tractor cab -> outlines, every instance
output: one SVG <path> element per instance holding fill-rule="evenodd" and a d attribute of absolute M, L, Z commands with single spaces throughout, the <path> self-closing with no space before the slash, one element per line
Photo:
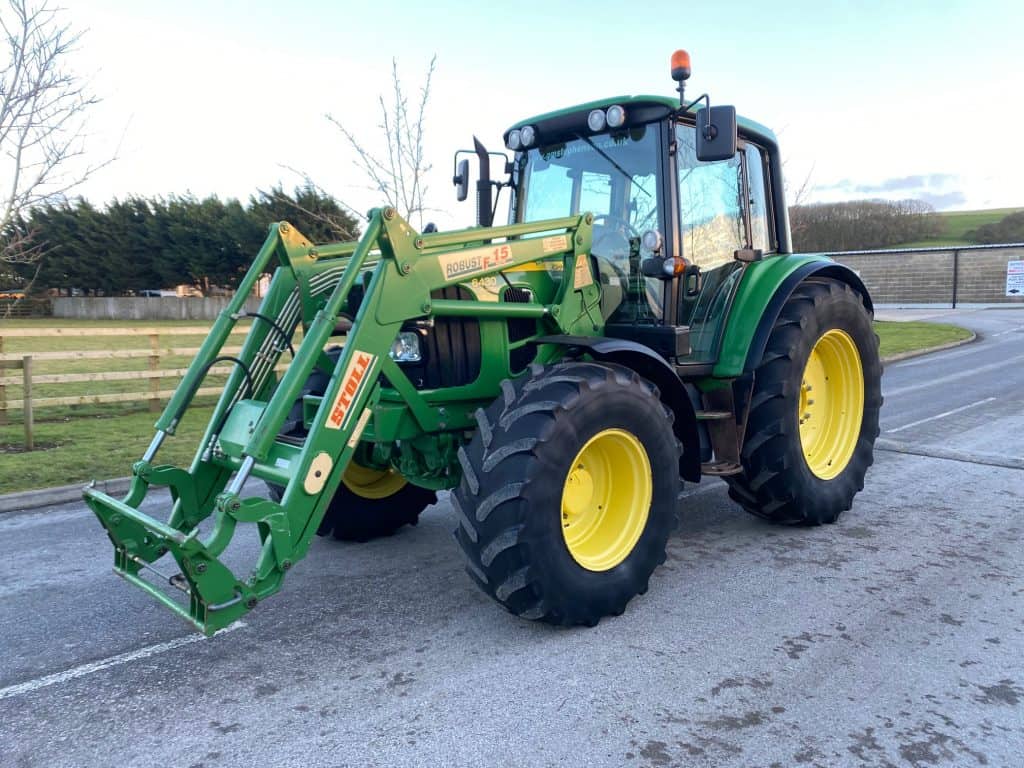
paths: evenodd
<path fill-rule="evenodd" d="M 593 214 L 592 256 L 602 285 L 606 335 L 641 341 L 684 366 L 706 367 L 716 361 L 724 324 L 745 265 L 771 254 L 790 252 L 785 207 L 771 202 L 782 199 L 780 161 L 775 137 L 769 129 L 736 116 L 733 107 L 695 107 L 706 95 L 687 105 L 681 94 L 690 67 L 680 68 L 673 59 L 673 75 L 679 83 L 680 100 L 658 96 L 621 96 L 583 104 L 521 121 L 504 133 L 505 146 L 514 153 L 505 185 L 511 187 L 510 223 L 527 223 L 587 213 Z"/>

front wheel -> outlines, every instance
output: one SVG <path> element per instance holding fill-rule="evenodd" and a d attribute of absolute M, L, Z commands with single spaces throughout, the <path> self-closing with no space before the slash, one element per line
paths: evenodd
<path fill-rule="evenodd" d="M 393 469 L 375 469 L 363 466 L 352 461 L 346 469 L 342 481 L 328 507 L 317 531 L 318 536 L 330 536 L 343 541 L 366 542 L 376 538 L 390 536 L 406 525 L 416 526 L 421 512 L 437 500 L 436 492 L 413 485 Z M 267 483 L 271 498 L 279 502 L 284 489 L 279 486 Z"/>
<path fill-rule="evenodd" d="M 878 421 L 882 398 L 878 339 L 871 325 L 871 318 L 860 297 L 848 285 L 832 280 L 814 280 L 799 285 L 781 310 L 755 373 L 754 388 L 741 458 L 743 473 L 727 477 L 731 497 L 752 514 L 779 523 L 815 525 L 834 522 L 842 512 L 850 508 L 854 497 L 863 487 L 866 473 L 873 461 L 873 445 L 879 433 Z"/>
<path fill-rule="evenodd" d="M 517 383 L 503 382 L 503 395 L 485 411 L 477 411 L 479 429 L 468 446 L 460 450 L 463 478 L 451 497 L 461 523 L 455 535 L 467 559 L 467 569 L 481 589 L 517 616 L 563 625 L 594 625 L 604 616 L 621 614 L 630 599 L 646 591 L 651 573 L 664 561 L 667 540 L 676 523 L 680 448 L 673 431 L 671 414 L 662 404 L 654 386 L 625 367 L 592 363 L 566 363 L 547 368 L 537 367 Z"/>

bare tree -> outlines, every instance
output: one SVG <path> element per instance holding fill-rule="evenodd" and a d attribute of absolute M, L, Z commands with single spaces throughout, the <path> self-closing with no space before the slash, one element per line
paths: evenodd
<path fill-rule="evenodd" d="M 68 64 L 81 36 L 61 21 L 59 9 L 51 6 L 48 0 L 33 4 L 26 0 L 7 0 L 6 7 L 0 7 L 0 28 L 8 60 L 0 66 L 0 266 L 23 265 L 38 262 L 43 256 L 45 243 L 39 242 L 25 222 L 32 207 L 63 199 L 110 159 L 95 165 L 85 164 L 86 113 L 98 100 L 88 92 L 87 82 L 76 75 Z"/>
<path fill-rule="evenodd" d="M 426 177 L 432 166 L 425 160 L 424 147 L 425 112 L 430 96 L 431 81 L 436 68 L 436 54 L 430 61 L 422 88 L 412 111 L 398 74 L 397 59 L 392 62 L 392 92 L 386 101 L 384 94 L 378 97 L 382 121 L 380 125 L 386 147 L 384 155 L 376 155 L 340 121 L 328 113 L 327 118 L 337 126 L 356 154 L 356 164 L 366 175 L 371 183 L 370 189 L 383 195 L 388 204 L 396 208 L 403 217 L 423 228 L 423 215 L 427 211 L 426 200 L 427 190 Z"/>
<path fill-rule="evenodd" d="M 309 174 L 286 164 L 280 165 L 302 179 L 301 185 L 296 190 L 296 197 L 289 196 L 281 187 L 273 187 L 268 190 L 259 189 L 259 193 L 265 200 L 278 203 L 282 206 L 323 225 L 332 236 L 341 240 L 352 240 L 358 238 L 358 228 L 353 224 L 353 220 L 366 219 L 365 215 L 360 213 L 343 201 L 336 198 L 315 181 Z M 327 200 L 337 204 L 339 210 L 317 206 L 306 205 L 300 194 L 301 190 L 319 199 L 318 201 Z"/>

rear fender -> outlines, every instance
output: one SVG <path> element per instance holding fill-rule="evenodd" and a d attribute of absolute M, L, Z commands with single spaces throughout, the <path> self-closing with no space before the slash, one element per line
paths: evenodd
<path fill-rule="evenodd" d="M 768 338 L 786 302 L 800 283 L 811 278 L 830 278 L 847 284 L 860 296 L 868 312 L 873 314 L 873 304 L 865 285 L 854 271 L 822 255 L 783 255 L 750 264 L 747 268 L 733 304 L 723 337 L 719 356 L 712 373 L 715 379 L 733 379 L 756 368 L 767 344 Z"/>
<path fill-rule="evenodd" d="M 566 347 L 569 357 L 585 353 L 600 362 L 612 362 L 629 368 L 658 387 L 662 402 L 675 414 L 673 426 L 677 437 L 683 445 L 683 453 L 680 459 L 680 474 L 687 481 L 700 482 L 701 450 L 696 416 L 689 394 L 676 373 L 666 360 L 644 345 L 627 340 L 599 337 L 554 335 L 538 338 L 536 342 L 554 344 Z"/>

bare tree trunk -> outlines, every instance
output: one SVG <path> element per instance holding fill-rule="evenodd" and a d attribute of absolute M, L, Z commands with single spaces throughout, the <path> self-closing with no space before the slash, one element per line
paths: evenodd
<path fill-rule="evenodd" d="M 84 162 L 86 113 L 98 100 L 88 93 L 87 83 L 73 73 L 67 65 L 81 38 L 59 19 L 61 9 L 51 6 L 48 0 L 31 5 L 29 0 L 9 0 L 0 9 L 0 27 L 8 61 L 0 67 L 0 271 L 28 275 L 25 265 L 38 264 L 45 254 L 46 244 L 40 241 L 29 223 L 31 208 L 66 198 L 71 191 L 114 158 L 92 165 Z M 30 270 L 38 275 L 38 266 Z"/>

